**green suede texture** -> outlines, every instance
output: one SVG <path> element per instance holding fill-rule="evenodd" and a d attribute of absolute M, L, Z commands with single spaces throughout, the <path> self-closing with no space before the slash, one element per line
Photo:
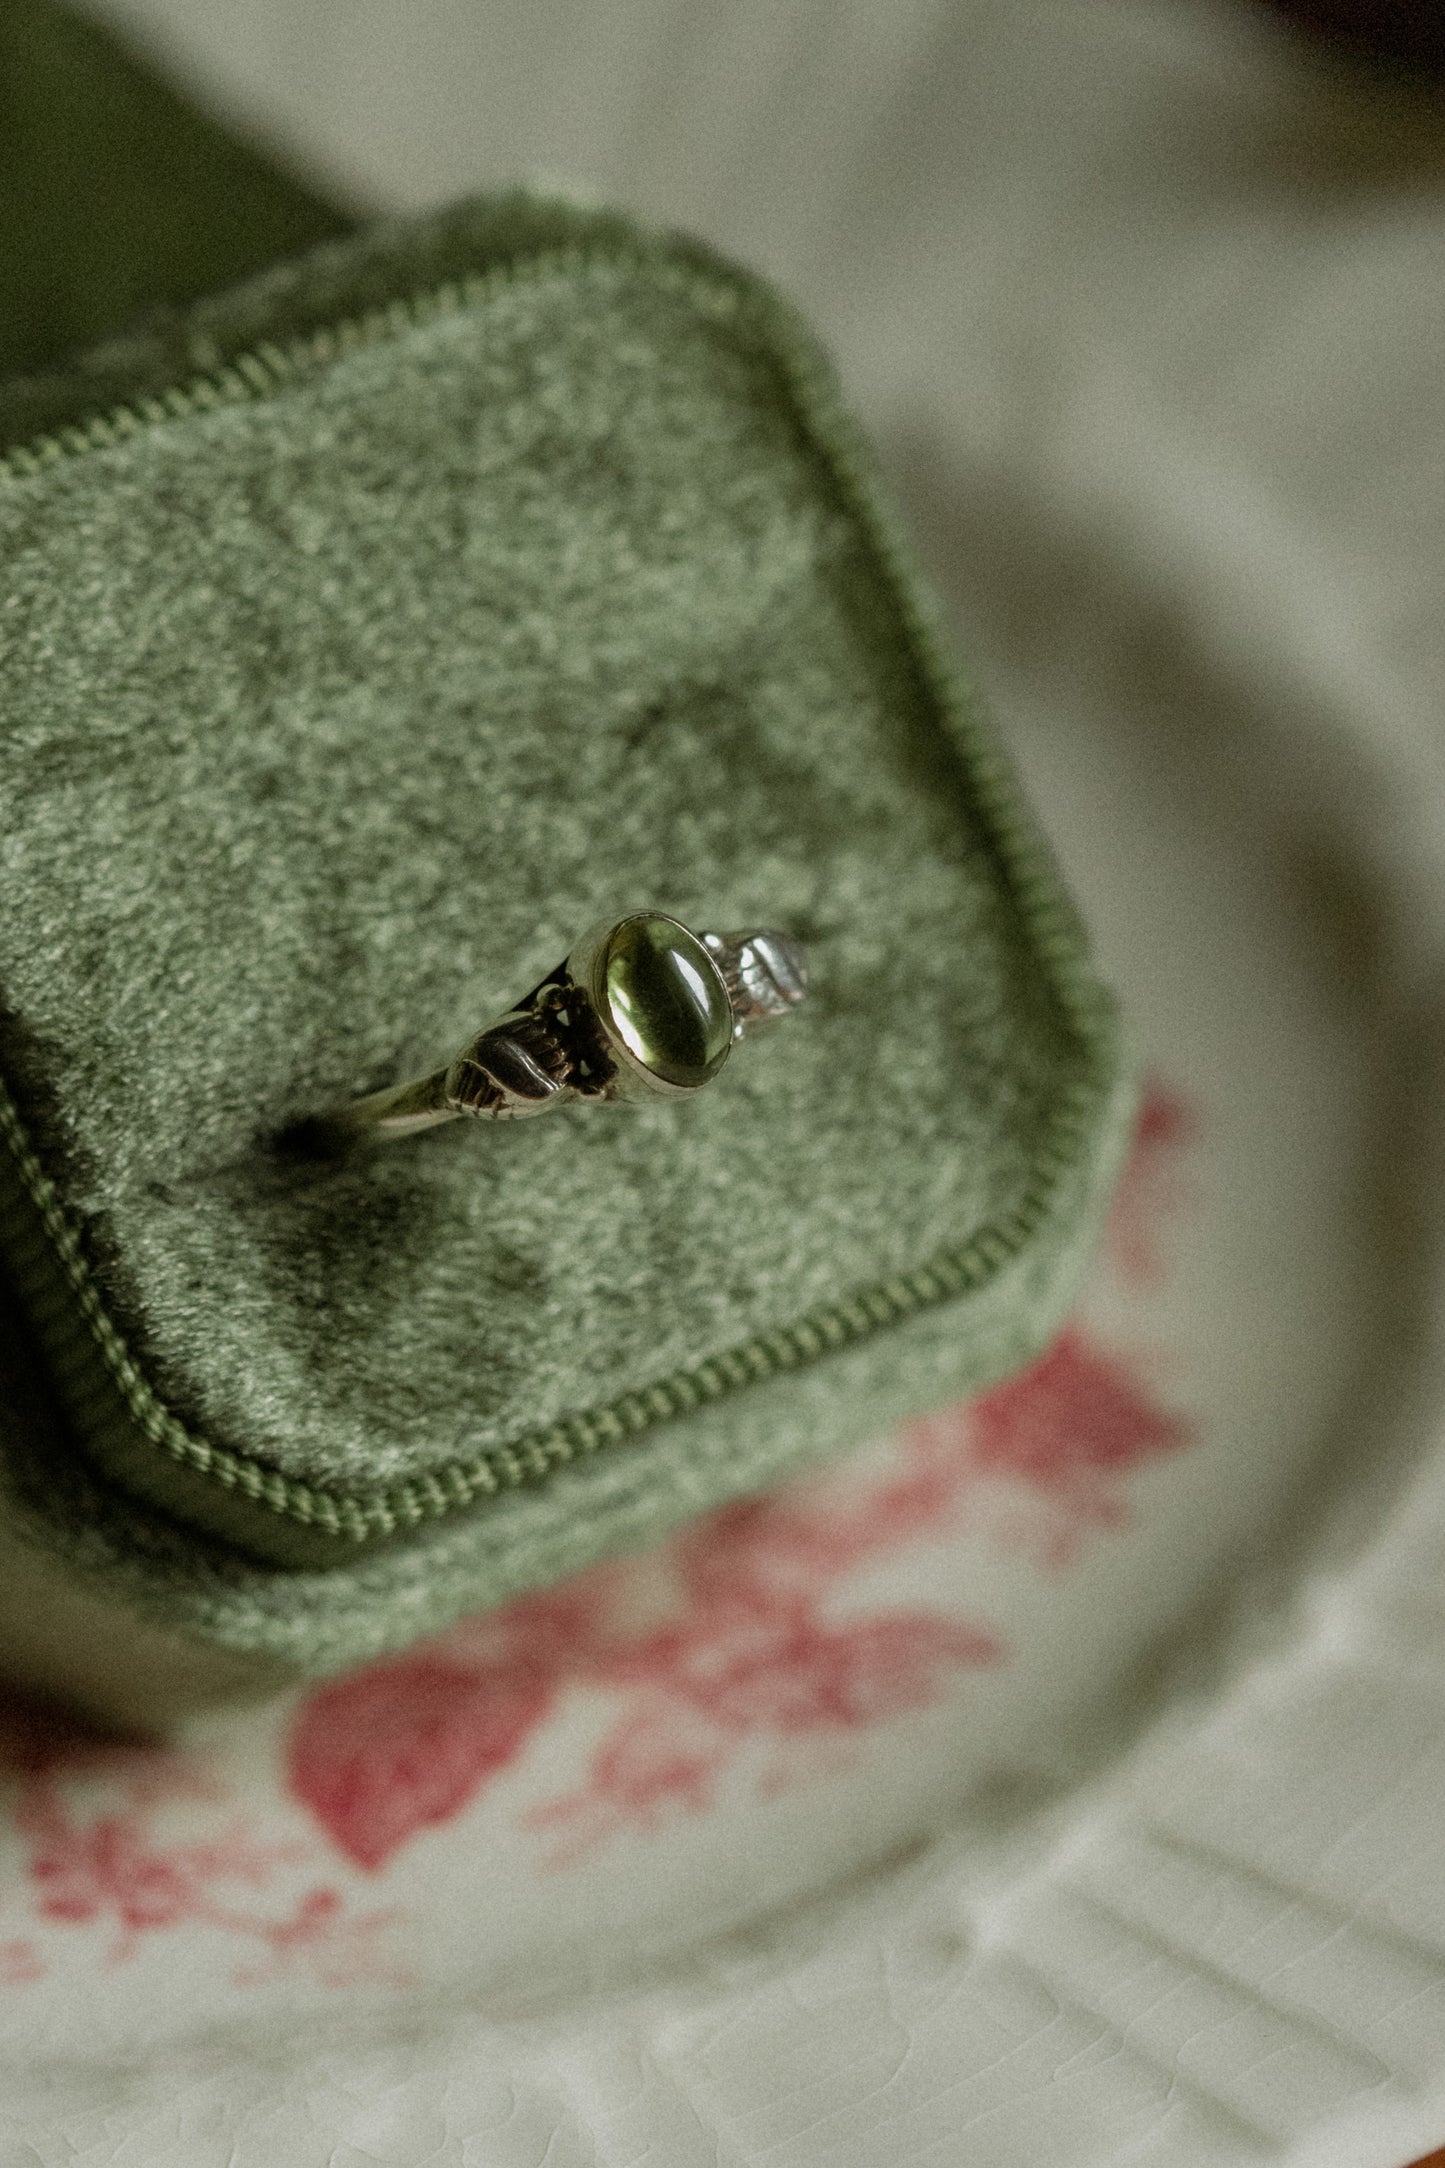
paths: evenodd
<path fill-rule="evenodd" d="M 158 330 L 172 310 L 348 228 L 347 214 L 177 95 L 99 25 L 43 0 L 5 0 L 0 24 L 0 377 L 41 377 L 65 356 L 121 330 L 144 311 Z M 39 406 L 45 394 L 37 380 L 21 396 Z"/>
<path fill-rule="evenodd" d="M 822 362 L 788 312 L 753 281 L 700 250 L 585 213 L 514 197 L 343 244 L 109 349 L 43 390 L 50 428 L 106 399 L 141 398 L 124 424 L 15 458 L 1 481 L 0 1068 L 112 1349 L 111 1372 L 205 1450 L 302 1490 L 365 1498 L 432 1479 L 436 1510 L 372 1557 L 331 1536 L 298 1554 L 285 1516 L 178 1462 L 72 1382 L 47 1445 L 32 1424 L 9 1453 L 10 1508 L 32 1535 L 179 1629 L 325 1670 L 568 1569 L 1026 1359 L 1056 1322 L 1105 1189 L 1121 1125 L 1110 1008 L 1090 975 L 1083 939 L 987 740 L 950 681 Z M 642 904 L 706 927 L 775 922 L 809 941 L 815 988 L 801 1016 L 742 1050 L 696 1104 L 578 1110 L 510 1128 L 453 1127 L 337 1161 L 301 1162 L 276 1143 L 296 1119 L 434 1064 L 557 960 L 588 922 Z M 17 1236 L 11 1260 L 42 1356 L 86 1333 Z M 528 1442 L 621 1402 L 633 1413 L 586 1461 L 528 1463 Z M 226 375 L 243 350 L 361 317 L 363 328 Z M 181 356 L 218 374 L 202 397 L 145 407 Z M 500 1466 L 496 1496 L 445 1498 L 448 1470 Z M 37 412 L 33 385 L 0 412 L 10 442 Z M 914 1300 L 936 1258 L 966 1253 L 952 1283 Z M 687 1401 L 655 1389 L 711 1376 Z"/>

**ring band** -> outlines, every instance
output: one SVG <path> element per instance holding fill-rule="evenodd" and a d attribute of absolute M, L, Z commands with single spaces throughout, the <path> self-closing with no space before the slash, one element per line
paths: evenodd
<path fill-rule="evenodd" d="M 335 1109 L 319 1119 L 322 1130 L 341 1136 L 396 1137 L 456 1119 L 519 1120 L 568 1103 L 687 1097 L 716 1078 L 737 1039 L 796 1008 L 807 991 L 807 963 L 801 943 L 772 929 L 698 934 L 665 913 L 640 911 L 596 925 L 524 999 L 477 1034 L 450 1064 L 430 1074 Z"/>

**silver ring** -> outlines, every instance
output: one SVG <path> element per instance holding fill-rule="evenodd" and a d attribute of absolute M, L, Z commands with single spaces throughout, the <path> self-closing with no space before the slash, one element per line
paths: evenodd
<path fill-rule="evenodd" d="M 398 1137 L 460 1118 L 512 1121 L 569 1104 L 686 1098 L 715 1079 L 739 1038 L 795 1009 L 807 991 L 807 963 L 801 943 L 772 929 L 696 934 L 672 916 L 639 910 L 595 926 L 522 1001 L 482 1029 L 447 1066 L 408 1083 L 372 1094 L 320 1117 L 321 1130 L 344 1136 Z"/>

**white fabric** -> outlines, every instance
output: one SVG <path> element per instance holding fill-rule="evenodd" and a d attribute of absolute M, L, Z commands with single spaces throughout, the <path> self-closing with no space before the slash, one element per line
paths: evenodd
<path fill-rule="evenodd" d="M 921 1427 L 769 1508 L 306 1704 L 213 1721 L 167 1756 L 51 1743 L 12 1717 L 10 1812 L 0 1819 L 0 2168 L 271 2168 L 756 2164 L 774 2168 L 1209 2168 L 1394 2168 L 1445 2139 L 1445 1368 L 1438 1239 L 1445 1212 L 1438 990 L 1445 940 L 1444 105 L 1381 90 L 1307 53 L 1243 6 L 862 0 L 491 0 L 110 0 L 241 110 L 380 203 L 416 202 L 539 172 L 699 229 L 782 278 L 834 342 L 1123 990 L 1152 1085 L 1148 1119 L 1099 1267 L 1060 1351 L 1015 1394 Z"/>

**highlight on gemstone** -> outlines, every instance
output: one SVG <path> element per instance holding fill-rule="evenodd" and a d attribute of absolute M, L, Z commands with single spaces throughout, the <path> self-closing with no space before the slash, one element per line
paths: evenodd
<path fill-rule="evenodd" d="M 722 973 L 701 941 L 675 920 L 659 914 L 640 914 L 621 921 L 607 936 L 600 977 L 608 1024 L 632 1058 L 662 1081 L 680 1089 L 696 1089 L 716 1075 L 731 1048 L 735 1016 Z"/>

